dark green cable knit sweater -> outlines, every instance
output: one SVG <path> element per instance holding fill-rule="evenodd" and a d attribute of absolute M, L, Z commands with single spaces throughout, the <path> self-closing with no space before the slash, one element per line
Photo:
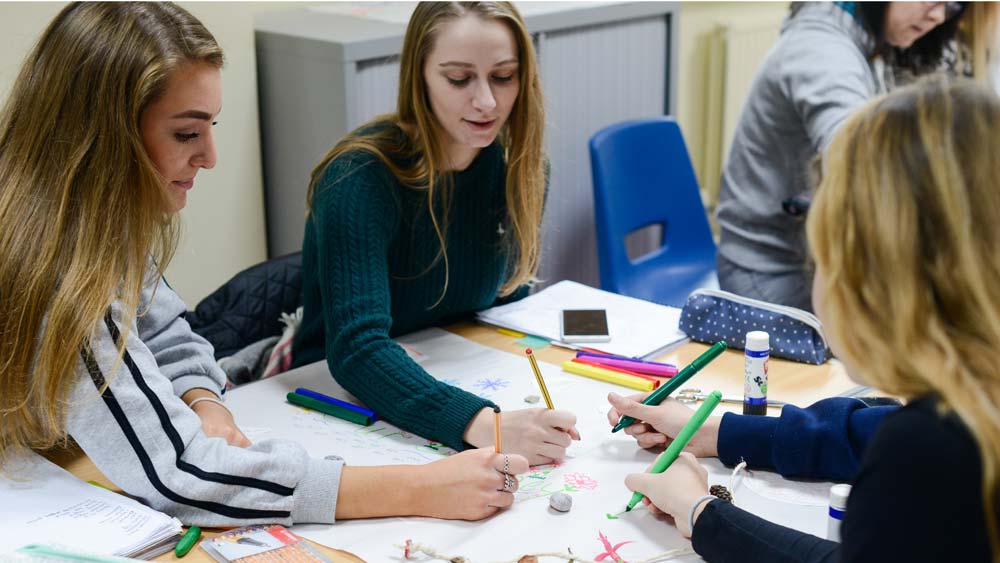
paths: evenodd
<path fill-rule="evenodd" d="M 449 277 L 447 292 L 435 307 L 446 279 L 443 259 L 428 270 L 440 251 L 426 204 L 426 193 L 400 185 L 385 165 L 373 155 L 359 151 L 342 155 L 329 165 L 315 191 L 312 211 L 306 224 L 302 260 L 304 319 L 293 346 L 294 365 L 299 366 L 326 358 L 333 376 L 343 387 L 386 420 L 404 429 L 459 450 L 469 446 L 462 439 L 466 426 L 480 409 L 493 403 L 436 380 L 411 359 L 391 338 L 433 325 L 446 323 L 461 315 L 494 305 L 505 276 L 508 252 L 503 245 L 499 226 L 506 228 L 505 165 L 498 143 L 483 149 L 467 169 L 454 175 L 454 187 L 446 234 Z M 513 294 L 514 299 L 527 295 L 526 286 Z"/>

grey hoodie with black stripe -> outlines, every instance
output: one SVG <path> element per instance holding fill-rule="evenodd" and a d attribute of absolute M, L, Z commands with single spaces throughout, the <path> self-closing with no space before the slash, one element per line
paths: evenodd
<path fill-rule="evenodd" d="M 215 363 L 211 344 L 193 332 L 181 315 L 187 310 L 182 300 L 157 275 L 143 291 L 139 311 L 147 311 L 134 322 L 128 332 L 124 361 L 117 361 L 117 344 L 123 333 L 121 305 L 116 302 L 84 348 L 71 395 L 67 423 L 68 432 L 105 475 L 127 493 L 191 525 L 228 526 L 260 522 L 293 523 L 333 523 L 343 462 L 311 458 L 301 445 L 289 441 L 265 440 L 246 448 L 232 447 L 220 438 L 208 438 L 202 433 L 200 419 L 179 397 L 189 390 L 201 387 L 221 395 L 226 378 Z M 110 386 L 101 394 L 103 381 L 110 380 Z"/>

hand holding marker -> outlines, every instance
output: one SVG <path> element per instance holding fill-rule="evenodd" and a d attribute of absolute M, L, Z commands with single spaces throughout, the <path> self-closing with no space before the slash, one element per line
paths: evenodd
<path fill-rule="evenodd" d="M 712 391 L 701 406 L 682 428 L 668 448 L 659 456 L 650 469 L 648 473 L 657 474 L 664 472 L 677 458 L 683 449 L 702 425 L 721 400 L 721 393 L 717 391 Z M 636 506 L 645 496 L 636 490 L 628 503 L 624 512 L 628 512 Z M 616 516 L 608 514 L 608 518 L 616 518 Z"/>
<path fill-rule="evenodd" d="M 659 387 L 644 399 L 641 403 L 645 405 L 658 405 L 672 393 L 683 385 L 690 378 L 720 355 L 727 347 L 726 342 L 720 341 L 713 345 L 667 382 Z M 612 431 L 614 433 L 636 422 L 633 417 L 625 415 L 619 421 Z"/>

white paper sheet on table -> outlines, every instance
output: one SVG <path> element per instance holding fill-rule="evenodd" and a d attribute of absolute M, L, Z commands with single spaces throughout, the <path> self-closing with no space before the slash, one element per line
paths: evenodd
<path fill-rule="evenodd" d="M 55 542 L 64 547 L 95 553 L 134 557 L 151 557 L 166 551 L 179 539 L 182 528 L 179 521 L 129 498 L 84 482 L 38 454 L 32 454 L 4 468 L 8 476 L 0 476 L 0 547 L 0 554 L 9 553 L 28 544 L 48 544 Z"/>
<path fill-rule="evenodd" d="M 477 313 L 476 318 L 485 323 L 541 337 L 572 348 L 576 346 L 559 342 L 562 309 L 606 309 L 611 341 L 600 343 L 586 343 L 586 347 L 617 355 L 638 358 L 654 357 L 688 338 L 679 328 L 680 309 L 605 291 L 567 280 L 555 284 L 521 300 Z"/>
<path fill-rule="evenodd" d="M 450 555 L 461 555 L 478 562 L 514 559 L 523 554 L 567 550 L 588 561 L 605 551 L 597 534 L 603 533 L 612 545 L 630 540 L 618 553 L 628 561 L 641 560 L 690 544 L 672 526 L 640 508 L 617 520 L 606 519 L 606 512 L 620 512 L 632 494 L 623 485 L 625 474 L 644 470 L 656 456 L 637 447 L 633 439 L 620 433 L 611 434 L 606 418 L 608 391 L 624 392 L 624 388 L 562 372 L 557 366 L 539 363 L 556 407 L 575 411 L 583 440 L 570 447 L 567 460 L 558 466 L 541 466 L 522 476 L 514 507 L 480 523 L 416 518 L 393 518 L 339 522 L 334 525 L 297 525 L 293 531 L 330 547 L 348 550 L 373 563 L 401 559 L 401 546 L 408 538 Z M 297 440 L 317 458 L 336 453 L 352 465 L 427 463 L 448 455 L 453 451 L 380 421 L 367 428 L 288 404 L 284 394 L 301 386 L 355 402 L 330 376 L 324 361 L 236 389 L 227 394 L 227 403 L 252 440 L 280 438 Z M 539 392 L 525 358 L 486 347 L 439 329 L 430 329 L 398 339 L 425 356 L 421 366 L 435 377 L 492 400 L 506 410 L 531 407 L 523 399 Z M 786 508 L 751 491 L 744 495 L 749 506 L 779 521 L 817 534 L 825 529 L 825 507 L 791 505 Z M 571 512 L 560 514 L 548 508 L 548 495 L 563 490 L 574 498 Z M 729 470 L 715 460 L 708 463 L 713 483 L 729 484 Z"/>

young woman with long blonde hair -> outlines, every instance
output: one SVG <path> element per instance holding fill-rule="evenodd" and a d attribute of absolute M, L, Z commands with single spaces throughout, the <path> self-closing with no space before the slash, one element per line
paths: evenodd
<path fill-rule="evenodd" d="M 510 2 L 420 2 L 409 21 L 402 50 L 397 112 L 374 119 L 345 137 L 322 160 L 313 172 L 303 250 L 303 323 L 292 348 L 296 366 L 325 359 L 336 381 L 391 423 L 456 449 L 488 445 L 492 439 L 492 403 L 430 376 L 391 338 L 525 295 L 539 264 L 539 236 L 546 179 L 543 151 L 544 112 L 535 52 L 521 16 Z M 561 459 L 572 439 L 578 439 L 574 414 L 560 410 L 524 409 L 506 413 L 503 418 L 505 445 L 535 464 Z"/>
<path fill-rule="evenodd" d="M 862 458 L 847 505 L 839 544 L 775 525 L 707 495 L 706 472 L 688 452 L 662 475 L 635 474 L 627 477 L 626 486 L 644 493 L 656 508 L 673 516 L 681 532 L 692 539 L 695 550 L 709 561 L 1000 561 L 1000 374 L 1000 228 L 999 153 L 1000 98 L 986 88 L 967 81 L 951 82 L 937 75 L 871 103 L 843 125 L 824 157 L 822 180 L 806 227 L 816 266 L 813 299 L 831 345 L 853 379 L 909 401 L 882 419 Z M 746 452 L 771 451 L 773 442 L 791 442 L 786 432 L 744 434 Z M 725 416 L 722 424 L 739 426 L 756 417 Z M 840 451 L 811 452 L 807 446 L 801 455 L 841 455 Z M 819 403 L 854 402 L 845 397 Z"/>
<path fill-rule="evenodd" d="M 176 220 L 199 171 L 216 165 L 213 123 L 220 110 L 222 52 L 212 35 L 191 14 L 171 3 L 71 3 L 49 25 L 26 60 L 0 118 L 0 310 L 0 472 L 17 472 L 17 459 L 28 451 L 75 440 L 103 474 L 126 492 L 191 524 L 229 526 L 255 522 L 332 522 L 336 519 L 397 515 L 417 515 L 469 519 L 484 518 L 513 502 L 514 474 L 528 470 L 524 457 L 471 450 L 425 466 L 345 467 L 340 458 L 314 459 L 297 443 L 271 440 L 252 445 L 241 433 L 221 399 L 226 377 L 215 363 L 210 344 L 193 333 L 183 317 L 186 306 L 161 278 L 176 245 Z"/>

